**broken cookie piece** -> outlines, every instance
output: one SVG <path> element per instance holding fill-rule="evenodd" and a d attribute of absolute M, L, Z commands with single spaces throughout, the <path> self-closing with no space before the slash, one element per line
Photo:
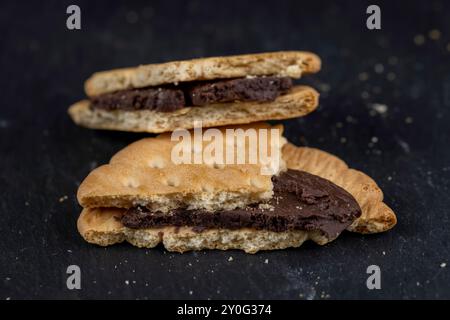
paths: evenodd
<path fill-rule="evenodd" d="M 245 228 L 278 232 L 282 232 L 299 230 L 316 232 L 324 236 L 330 241 L 334 239 L 356 219 L 361 215 L 361 209 L 353 197 L 343 189 L 324 179 L 299 170 L 288 170 L 272 178 L 275 193 L 269 201 L 252 204 L 245 207 L 231 210 L 222 210 L 211 212 L 204 210 L 189 210 L 181 208 L 165 213 L 156 211 L 140 206 L 131 208 L 125 211 L 121 219 L 122 224 L 127 228 L 140 229 L 164 227 L 192 227 L 193 231 L 200 232 L 210 229 L 223 229 L 236 230 Z"/>
<path fill-rule="evenodd" d="M 78 220 L 78 228 L 81 235 L 89 242 L 101 245 L 110 245 L 118 242 L 127 241 L 137 246 L 150 248 L 162 243 L 168 250 L 180 252 L 205 249 L 241 249 L 252 254 L 260 250 L 269 250 L 300 246 L 305 241 L 310 239 L 320 244 L 325 244 L 335 239 L 358 219 L 362 210 L 355 198 L 344 189 L 327 180 L 304 171 L 287 169 L 283 165 L 271 175 L 260 175 L 261 164 L 226 165 L 219 167 L 205 165 L 174 165 L 170 159 L 171 142 L 166 134 L 155 138 L 143 139 L 126 148 L 113 157 L 110 163 L 95 170 L 83 181 L 78 192 L 78 199 L 84 208 Z M 251 128 L 266 129 L 271 127 L 263 124 L 254 124 Z M 280 149 L 284 143 L 275 143 Z"/>

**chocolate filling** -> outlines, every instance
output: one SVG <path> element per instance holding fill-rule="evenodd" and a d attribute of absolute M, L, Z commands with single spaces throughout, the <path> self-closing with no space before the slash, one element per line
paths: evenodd
<path fill-rule="evenodd" d="M 164 112 L 171 112 L 183 108 L 185 105 L 185 98 L 182 90 L 170 88 L 145 88 L 143 89 L 132 89 L 99 95 L 91 99 L 91 107 L 99 109 L 112 110 L 150 110 Z"/>
<path fill-rule="evenodd" d="M 91 107 L 100 109 L 111 110 L 150 110 L 164 112 L 171 112 L 182 108 L 186 106 L 203 106 L 209 104 L 236 101 L 257 101 L 261 102 L 274 100 L 281 94 L 285 93 L 292 88 L 292 79 L 287 77 L 282 78 L 276 77 L 257 77 L 253 78 L 243 78 L 203 82 L 183 83 L 177 86 L 172 85 L 168 85 L 161 87 L 153 87 L 138 89 L 131 89 L 108 93 L 91 98 Z"/>
<path fill-rule="evenodd" d="M 224 211 L 210 212 L 199 210 L 176 209 L 168 213 L 152 212 L 144 207 L 132 208 L 126 211 L 121 220 L 126 227 L 133 228 L 146 228 L 168 226 L 191 226 L 197 233 L 210 228 L 224 228 L 228 229 L 251 228 L 279 232 L 295 230 L 319 231 L 329 239 L 333 239 L 349 226 L 355 219 L 361 215 L 361 210 L 357 202 L 348 192 L 329 181 L 319 177 L 302 171 L 288 170 L 273 178 L 274 196 L 270 201 L 249 206 L 243 209 L 237 209 Z"/>
<path fill-rule="evenodd" d="M 188 90 L 190 100 L 194 106 L 201 106 L 214 103 L 237 101 L 273 101 L 281 94 L 287 92 L 292 86 L 292 79 L 287 77 L 282 78 L 274 77 L 256 77 L 254 78 L 247 78 L 226 80 L 204 83 L 195 85 Z"/>

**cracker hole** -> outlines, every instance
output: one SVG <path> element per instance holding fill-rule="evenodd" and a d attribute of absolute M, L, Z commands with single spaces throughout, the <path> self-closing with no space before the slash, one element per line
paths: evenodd
<path fill-rule="evenodd" d="M 208 193 L 213 191 L 215 189 L 210 185 L 202 185 L 202 191 L 204 192 L 208 192 Z"/>
<path fill-rule="evenodd" d="M 137 180 L 133 179 L 130 179 L 126 180 L 124 184 L 126 187 L 133 188 L 138 188 L 139 186 L 139 184 Z"/>
<path fill-rule="evenodd" d="M 251 178 L 250 183 L 253 187 L 258 188 L 263 188 L 264 186 L 264 184 L 260 179 L 256 178 Z"/>
<path fill-rule="evenodd" d="M 213 164 L 213 168 L 218 169 L 222 169 L 226 166 L 224 164 L 220 164 L 215 162 Z"/>
<path fill-rule="evenodd" d="M 179 180 L 177 179 L 179 178 L 171 177 L 167 179 L 166 184 L 169 186 L 174 187 L 178 187 L 180 184 Z"/>
<path fill-rule="evenodd" d="M 150 160 L 148 164 L 150 168 L 161 169 L 165 167 L 165 163 L 163 159 L 159 158 L 155 158 L 155 159 Z"/>

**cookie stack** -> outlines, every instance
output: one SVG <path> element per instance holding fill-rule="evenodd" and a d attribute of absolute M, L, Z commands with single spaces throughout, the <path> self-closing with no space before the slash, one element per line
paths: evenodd
<path fill-rule="evenodd" d="M 303 117 L 318 106 L 318 92 L 307 86 L 293 84 L 304 74 L 320 71 L 320 60 L 315 54 L 294 51 L 207 58 L 147 65 L 95 73 L 84 85 L 88 98 L 71 106 L 68 112 L 75 123 L 89 128 L 154 133 L 162 134 L 135 142 L 113 156 L 109 163 L 92 171 L 79 187 L 78 200 L 83 209 L 78 221 L 78 230 L 86 241 L 103 246 L 126 241 L 136 246 L 151 248 L 162 243 L 167 250 L 180 252 L 205 249 L 241 249 L 248 253 L 299 246 L 308 239 L 322 245 L 336 239 L 343 230 L 365 233 L 374 233 L 388 230 L 396 224 L 395 214 L 383 201 L 383 194 L 374 181 L 364 173 L 351 169 L 340 159 L 323 151 L 291 145 L 282 135 L 282 125 L 272 126 L 261 121 Z M 196 135 L 199 124 L 210 134 L 208 139 L 194 142 L 183 149 L 183 161 L 174 160 L 181 142 L 173 137 Z M 211 133 L 216 146 L 224 147 L 226 152 L 211 151 Z M 270 156 L 262 158 L 263 150 L 270 150 Z"/>

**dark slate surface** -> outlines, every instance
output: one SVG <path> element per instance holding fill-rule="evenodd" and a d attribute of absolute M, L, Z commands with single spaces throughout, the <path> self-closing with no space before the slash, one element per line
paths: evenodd
<path fill-rule="evenodd" d="M 244 1 L 192 1 L 188 3 L 93 1 L 75 1 L 82 7 L 82 31 L 71 31 L 65 28 L 67 1 L 20 4 L 16 1 L 1 1 L 0 8 L 1 51 L 0 174 L 1 195 L 0 210 L 0 298 L 127 298 L 131 299 L 178 298 L 311 298 L 450 298 L 449 219 L 450 150 L 449 146 L 450 106 L 450 6 L 444 1 L 390 1 L 382 4 L 382 31 L 368 31 L 365 26 L 367 3 L 351 1 L 334 4 L 317 0 L 303 5 L 298 1 L 275 1 L 270 5 Z M 168 253 L 161 249 L 139 250 L 125 244 L 102 249 L 85 243 L 76 232 L 76 220 L 80 210 L 75 196 L 78 185 L 91 169 L 106 162 L 117 150 L 146 135 L 93 131 L 75 126 L 66 114 L 67 106 L 83 97 L 83 81 L 95 70 L 202 56 L 279 50 L 304 49 L 319 53 L 323 60 L 323 72 L 304 79 L 322 92 L 320 109 L 306 118 L 284 121 L 288 137 L 295 143 L 322 148 L 343 158 L 352 166 L 374 177 L 385 192 L 387 203 L 398 213 L 399 223 L 395 229 L 384 234 L 368 236 L 346 233 L 325 248 L 309 243 L 298 249 L 248 255 L 235 251 L 215 251 L 180 254 Z M 65 285 L 66 267 L 71 264 L 80 265 L 82 273 L 82 291 L 68 291 Z M 366 267 L 372 264 L 380 265 L 382 273 L 382 290 L 366 289 Z M 428 34 L 433 28 L 441 31 L 439 39 L 431 40 Z"/>

